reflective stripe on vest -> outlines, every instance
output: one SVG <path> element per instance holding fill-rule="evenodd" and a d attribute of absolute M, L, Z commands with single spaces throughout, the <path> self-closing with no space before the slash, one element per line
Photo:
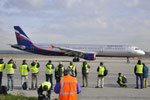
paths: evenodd
<path fill-rule="evenodd" d="M 48 90 L 47 90 L 48 92 L 51 86 L 51 83 L 50 82 L 46 82 L 46 81 L 42 83 L 42 90 L 44 90 L 44 86 L 47 85 L 48 86 Z"/>
<path fill-rule="evenodd" d="M 88 64 L 85 65 L 86 69 L 86 73 L 90 72 L 89 71 L 88 68 Z M 83 63 L 81 67 L 82 69 L 83 67 Z"/>
<path fill-rule="evenodd" d="M 103 66 L 99 66 L 99 73 L 98 74 L 100 75 L 104 75 L 105 68 Z"/>
<path fill-rule="evenodd" d="M 74 65 L 70 65 L 69 67 L 68 65 L 68 71 L 69 69 L 73 70 L 73 76 L 77 76 L 75 74 L 75 66 Z"/>
<path fill-rule="evenodd" d="M 33 65 L 35 66 L 30 65 L 31 71 L 33 73 L 38 73 L 39 71 L 37 67 L 37 64 Z"/>
<path fill-rule="evenodd" d="M 45 66 L 46 74 L 50 75 L 53 74 L 52 69 L 52 65 L 47 65 Z"/>
<path fill-rule="evenodd" d="M 20 67 L 20 71 L 22 76 L 27 76 L 28 74 L 27 65 L 21 65 Z"/>
<path fill-rule="evenodd" d="M 141 64 L 142 65 L 137 64 L 136 67 L 136 73 L 138 74 L 142 74 L 143 72 L 143 65 Z"/>
<path fill-rule="evenodd" d="M 9 74 L 14 74 L 14 71 L 13 64 L 6 64 L 6 73 Z"/>
<path fill-rule="evenodd" d="M 63 77 L 61 77 L 61 85 L 60 89 L 61 87 L 60 94 L 69 94 L 67 95 L 73 94 L 77 94 L 77 85 L 76 87 L 77 81 L 75 77 L 74 80 L 73 82 L 68 82 L 68 85 L 70 85 L 74 84 L 75 86 L 74 91 L 72 92 L 63 92 L 63 88 L 64 90 L 63 85 L 64 85 L 63 82 Z M 69 91 L 69 90 L 68 89 L 68 91 Z"/>
<path fill-rule="evenodd" d="M 4 64 L 0 64 L 0 72 L 3 72 L 4 66 Z"/>

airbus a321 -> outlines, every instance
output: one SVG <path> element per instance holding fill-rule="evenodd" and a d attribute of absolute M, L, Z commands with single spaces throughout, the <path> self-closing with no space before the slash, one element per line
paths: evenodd
<path fill-rule="evenodd" d="M 144 55 L 145 55 L 145 53 L 144 51 L 139 49 L 139 48 L 135 46 L 121 45 L 98 45 L 90 44 L 92 45 L 84 44 L 34 44 L 30 39 L 19 26 L 14 26 L 17 42 L 17 44 L 14 44 L 10 46 L 12 47 L 21 50 L 37 54 L 52 56 L 70 56 L 74 57 L 73 60 L 75 62 L 77 62 L 82 58 L 86 60 L 95 60 L 97 56 L 98 57 L 125 57 L 127 58 L 127 62 L 129 62 L 129 57 L 140 57 Z"/>

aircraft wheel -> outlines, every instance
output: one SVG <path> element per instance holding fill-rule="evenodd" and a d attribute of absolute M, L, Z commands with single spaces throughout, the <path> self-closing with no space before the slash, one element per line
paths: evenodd
<path fill-rule="evenodd" d="M 81 60 L 77 57 L 76 56 L 73 60 L 73 62 L 79 62 Z"/>

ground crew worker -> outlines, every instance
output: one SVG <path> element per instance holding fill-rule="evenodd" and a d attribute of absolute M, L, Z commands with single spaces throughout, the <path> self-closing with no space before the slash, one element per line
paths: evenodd
<path fill-rule="evenodd" d="M 40 66 L 39 62 L 37 60 L 33 60 L 33 61 L 30 66 L 31 71 L 32 75 L 31 86 L 32 89 L 36 89 L 38 85 L 38 76 L 39 70 L 38 69 Z M 34 88 L 34 86 L 35 86 L 35 87 Z"/>
<path fill-rule="evenodd" d="M 143 87 L 146 88 L 148 87 L 148 78 L 149 68 L 143 63 L 144 68 L 144 72 L 143 77 L 144 78 L 143 81 Z"/>
<path fill-rule="evenodd" d="M 47 98 L 48 96 L 49 100 L 51 99 L 51 83 L 46 81 L 42 83 L 40 87 L 39 86 L 37 93 L 38 91 L 38 100 L 46 100 L 48 99 L 43 99 L 46 98 L 47 95 Z M 43 91 L 46 91 L 47 93 L 45 97 L 45 94 L 44 96 Z"/>
<path fill-rule="evenodd" d="M 88 87 L 88 75 L 90 66 L 88 65 L 86 61 L 85 60 L 81 66 L 82 72 L 82 80 L 83 86 L 81 87 L 84 87 L 85 86 L 84 81 L 85 79 L 86 83 L 86 87 Z"/>
<path fill-rule="evenodd" d="M 73 76 L 76 77 L 77 77 L 77 70 L 75 66 L 74 66 L 72 62 L 70 62 L 70 64 L 67 69 L 68 70 L 72 70 L 73 72 Z"/>
<path fill-rule="evenodd" d="M 54 65 L 52 64 L 51 60 L 49 60 L 45 67 L 46 73 L 46 79 L 47 83 L 49 80 L 51 84 L 51 88 L 53 91 L 53 70 L 51 69 L 54 69 Z"/>
<path fill-rule="evenodd" d="M 9 90 L 10 88 L 10 81 L 11 79 L 11 90 L 15 89 L 14 88 L 14 83 L 13 85 L 14 81 L 13 83 L 14 72 L 15 74 L 14 69 L 16 69 L 16 65 L 14 61 L 12 60 L 14 59 L 10 59 L 6 65 L 7 81 L 8 79 L 7 84 L 7 90 Z"/>
<path fill-rule="evenodd" d="M 98 75 L 97 84 L 96 88 L 100 88 L 99 87 L 103 88 L 104 86 L 104 75 L 106 68 L 103 64 L 103 62 L 100 62 L 100 64 L 97 69 Z"/>
<path fill-rule="evenodd" d="M 136 88 L 139 88 L 138 81 L 140 77 L 141 88 L 142 90 L 143 86 L 143 74 L 144 70 L 143 65 L 141 62 L 141 60 L 138 60 L 138 62 L 135 67 L 134 70 L 135 76 L 136 74 Z"/>
<path fill-rule="evenodd" d="M 59 64 L 55 69 L 55 75 L 56 83 L 60 81 L 60 77 L 63 77 L 64 75 L 65 69 L 62 63 L 63 62 L 59 62 Z"/>
<path fill-rule="evenodd" d="M 70 70 L 67 70 L 66 76 L 61 77 L 61 78 L 60 82 L 57 83 L 54 89 L 55 93 L 57 93 L 58 94 L 59 92 L 59 100 L 77 100 L 77 93 L 78 95 L 81 91 L 80 85 L 77 79 L 77 78 L 72 76 L 73 74 L 74 73 Z"/>
<path fill-rule="evenodd" d="M 1 58 L 0 61 L 0 88 L 2 84 L 2 82 L 3 70 L 5 69 L 5 65 L 3 61 L 3 58 Z"/>
<path fill-rule="evenodd" d="M 121 73 L 118 73 L 118 78 L 117 83 L 118 83 L 120 87 L 127 87 L 127 82 L 126 77 L 125 75 L 121 76 Z M 126 82 L 124 81 L 125 79 L 126 81 Z"/>
<path fill-rule="evenodd" d="M 25 81 L 26 83 L 27 91 L 28 89 L 28 81 L 27 83 L 28 76 L 29 68 L 26 62 L 26 60 L 23 60 L 22 65 L 20 65 L 20 69 L 21 79 L 21 85 L 22 87 Z M 21 89 L 22 89 L 22 88 L 21 87 Z"/>

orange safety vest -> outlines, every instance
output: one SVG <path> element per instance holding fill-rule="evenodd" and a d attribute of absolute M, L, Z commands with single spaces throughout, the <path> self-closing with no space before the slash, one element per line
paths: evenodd
<path fill-rule="evenodd" d="M 77 89 L 78 85 L 77 82 L 77 78 L 73 77 L 69 75 L 66 76 L 62 77 L 61 78 L 60 85 L 59 100 L 77 100 Z"/>

